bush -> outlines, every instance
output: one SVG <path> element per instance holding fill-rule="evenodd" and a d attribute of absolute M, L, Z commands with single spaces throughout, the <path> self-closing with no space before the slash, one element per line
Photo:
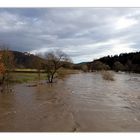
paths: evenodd
<path fill-rule="evenodd" d="M 81 69 L 83 72 L 88 72 L 88 68 L 87 65 L 83 65 L 82 64 Z"/>
<path fill-rule="evenodd" d="M 108 71 L 102 71 L 101 74 L 102 74 L 102 78 L 105 80 L 115 81 L 114 80 L 114 76 L 112 72 Z"/>
<path fill-rule="evenodd" d="M 92 64 L 92 70 L 99 70 L 97 71 L 102 70 L 109 70 L 111 68 L 109 66 L 99 61 L 94 61 Z"/>

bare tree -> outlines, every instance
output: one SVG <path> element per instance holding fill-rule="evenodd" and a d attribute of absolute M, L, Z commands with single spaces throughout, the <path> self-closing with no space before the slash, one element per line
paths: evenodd
<path fill-rule="evenodd" d="M 63 52 L 59 50 L 58 50 L 54 52 L 50 52 L 45 54 L 46 62 L 46 69 L 45 67 L 47 74 L 48 82 L 51 83 L 52 83 L 56 73 L 57 73 L 57 72 L 65 63 L 70 62 L 70 58 Z"/>

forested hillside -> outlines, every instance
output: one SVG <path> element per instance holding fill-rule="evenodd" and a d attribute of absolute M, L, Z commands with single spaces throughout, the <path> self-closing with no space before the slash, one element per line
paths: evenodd
<path fill-rule="evenodd" d="M 131 53 L 123 53 L 119 55 L 111 56 L 101 57 L 103 58 L 97 59 L 92 62 L 87 63 L 89 70 L 93 71 L 94 70 L 105 70 L 109 69 L 117 71 L 123 71 L 136 72 L 140 73 L 140 52 L 135 52 Z"/>

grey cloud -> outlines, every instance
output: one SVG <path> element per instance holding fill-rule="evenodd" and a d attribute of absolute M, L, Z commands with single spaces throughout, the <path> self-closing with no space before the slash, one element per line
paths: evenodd
<path fill-rule="evenodd" d="M 9 44 L 10 48 L 14 50 L 34 52 L 44 50 L 42 51 L 53 49 L 60 49 L 65 51 L 72 57 L 74 62 L 85 61 L 90 61 L 99 56 L 109 55 L 113 47 L 120 46 L 124 46 L 121 44 L 128 44 L 128 47 L 124 45 L 127 50 L 125 51 L 134 50 L 140 50 L 139 42 L 140 30 L 139 31 L 140 23 L 140 8 L 21 8 L 10 8 L 12 9 L 4 8 L 0 8 L 0 43 Z M 122 22 L 123 28 L 117 30 L 116 25 L 120 18 L 124 18 L 124 21 L 125 22 L 133 20 L 137 21 L 137 24 L 132 25 L 128 25 L 128 27 L 124 28 L 127 23 Z M 118 53 L 118 51 L 112 51 L 112 54 Z M 117 40 L 117 43 L 112 41 L 111 43 L 110 40 Z M 120 54 L 122 51 L 120 48 Z"/>

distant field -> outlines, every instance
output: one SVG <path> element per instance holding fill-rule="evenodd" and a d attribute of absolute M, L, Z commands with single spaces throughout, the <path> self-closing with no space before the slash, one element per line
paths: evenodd
<path fill-rule="evenodd" d="M 39 76 L 38 73 L 33 73 L 29 72 L 31 73 L 23 72 L 18 73 L 20 72 L 13 72 L 15 73 L 11 73 L 11 77 L 13 78 L 11 78 L 13 82 L 18 83 L 22 83 L 31 81 L 35 81 L 39 80 Z M 46 80 L 47 78 L 46 74 L 44 73 L 40 73 L 40 80 Z"/>
<path fill-rule="evenodd" d="M 35 69 L 15 69 L 11 74 L 11 78 L 12 80 L 10 81 L 17 83 L 23 83 L 33 81 L 38 81 L 39 79 L 39 74 L 37 70 Z M 57 78 L 63 78 L 68 75 L 70 74 L 74 74 L 80 72 L 77 70 L 67 69 L 61 68 L 56 74 Z M 47 72 L 46 74 L 44 70 L 42 70 L 40 74 L 40 80 L 47 80 Z"/>
<path fill-rule="evenodd" d="M 30 73 L 38 73 L 38 70 L 36 69 L 14 69 L 13 73 L 14 72 L 20 72 L 20 73 L 24 72 L 27 73 L 25 72 Z M 42 70 L 39 72 L 43 73 L 46 71 Z"/>

